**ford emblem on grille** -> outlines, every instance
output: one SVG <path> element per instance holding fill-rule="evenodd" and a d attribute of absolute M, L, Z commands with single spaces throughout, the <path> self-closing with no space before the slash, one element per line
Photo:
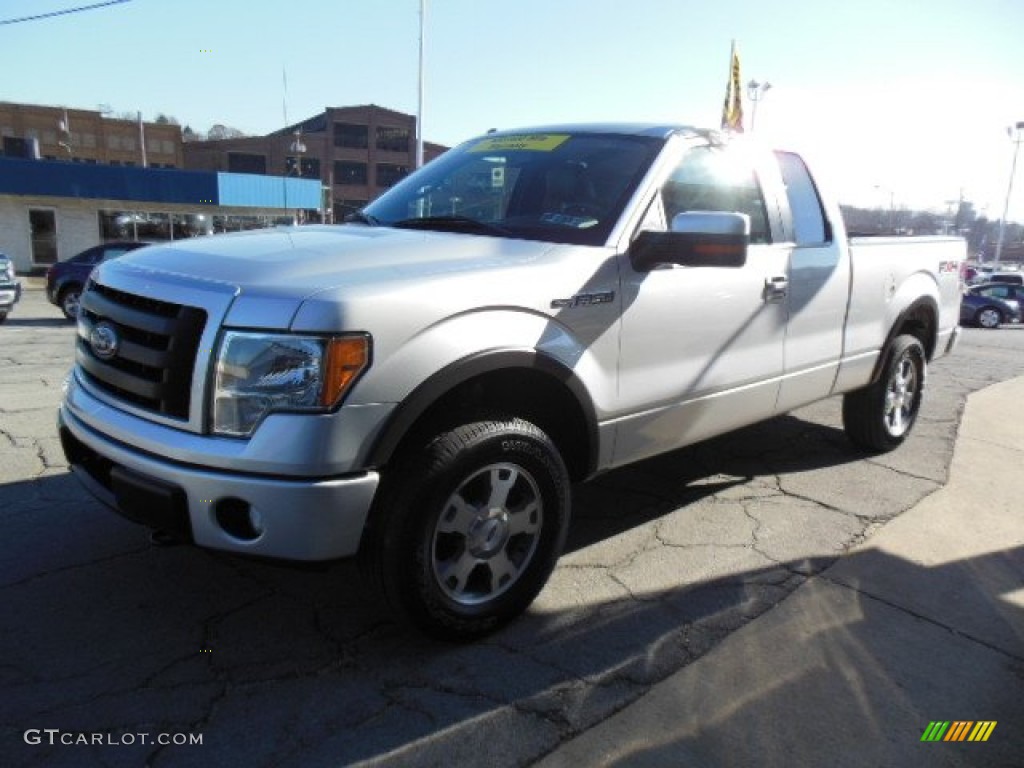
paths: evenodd
<path fill-rule="evenodd" d="M 89 342 L 93 352 L 97 357 L 103 360 L 108 360 L 114 357 L 117 353 L 120 341 L 116 329 L 110 324 L 106 322 L 102 322 L 95 325 L 89 335 Z"/>

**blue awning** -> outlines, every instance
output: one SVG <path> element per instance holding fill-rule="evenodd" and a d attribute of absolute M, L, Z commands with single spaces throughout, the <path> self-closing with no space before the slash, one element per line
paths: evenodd
<path fill-rule="evenodd" d="M 246 207 L 268 209 L 319 209 L 321 202 L 320 180 L 157 168 L 148 168 L 0 157 L 0 194 L 11 195 L 113 200 L 146 203 L 170 203 L 201 207 L 209 206 Z"/>

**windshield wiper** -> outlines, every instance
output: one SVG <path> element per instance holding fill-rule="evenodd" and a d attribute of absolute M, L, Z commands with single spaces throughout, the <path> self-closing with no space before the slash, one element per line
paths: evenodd
<path fill-rule="evenodd" d="M 361 210 L 358 210 L 345 216 L 343 220 L 344 223 L 361 223 L 370 226 L 378 226 L 382 223 L 375 217 L 365 213 Z"/>
<path fill-rule="evenodd" d="M 390 226 L 398 228 L 461 232 L 462 231 L 471 231 L 484 234 L 511 235 L 510 231 L 497 225 L 468 217 L 456 215 L 444 215 L 405 219 L 394 223 Z"/>

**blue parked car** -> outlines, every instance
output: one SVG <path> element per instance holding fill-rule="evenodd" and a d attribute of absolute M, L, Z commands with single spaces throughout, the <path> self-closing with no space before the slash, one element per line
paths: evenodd
<path fill-rule="evenodd" d="M 58 262 L 49 268 L 46 274 L 46 292 L 48 300 L 61 309 L 68 320 L 77 320 L 80 297 L 85 284 L 93 268 L 105 260 L 118 257 L 133 250 L 146 246 L 148 242 L 128 241 L 111 241 L 90 248 L 62 262 Z"/>
<path fill-rule="evenodd" d="M 960 322 L 965 325 L 969 324 L 991 329 L 997 328 L 1003 323 L 1021 323 L 1021 308 L 1024 303 L 1024 286 L 1002 283 L 987 283 L 987 284 L 971 286 L 962 296 L 960 313 Z"/>

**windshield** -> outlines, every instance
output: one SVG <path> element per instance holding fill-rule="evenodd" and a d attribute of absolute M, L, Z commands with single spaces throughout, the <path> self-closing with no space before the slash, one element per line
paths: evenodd
<path fill-rule="evenodd" d="M 349 219 L 363 224 L 474 233 L 563 243 L 599 245 L 604 243 L 632 193 L 662 146 L 663 139 L 615 134 L 555 132 L 484 136 L 454 148 L 409 177 Z"/>

